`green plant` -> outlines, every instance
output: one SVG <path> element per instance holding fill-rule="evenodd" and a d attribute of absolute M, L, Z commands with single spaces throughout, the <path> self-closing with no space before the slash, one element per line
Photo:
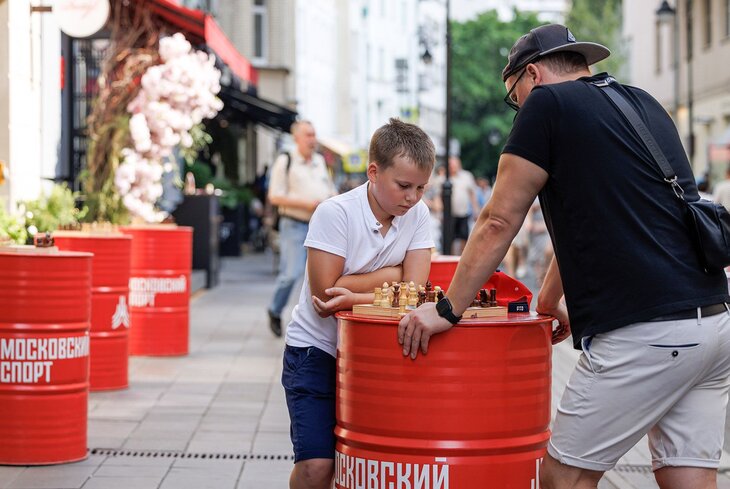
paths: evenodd
<path fill-rule="evenodd" d="M 25 226 L 31 235 L 40 232 L 54 231 L 60 228 L 74 226 L 88 213 L 88 208 L 84 207 L 80 210 L 76 206 L 76 201 L 78 194 L 71 191 L 65 183 L 53 187 L 49 195 L 42 194 L 38 199 L 20 202 L 19 207 L 24 208 Z"/>
<path fill-rule="evenodd" d="M 19 218 L 6 212 L 4 204 L 0 201 L 0 241 L 10 240 L 11 241 L 18 244 L 25 244 L 27 237 L 27 233 L 25 227 Z"/>

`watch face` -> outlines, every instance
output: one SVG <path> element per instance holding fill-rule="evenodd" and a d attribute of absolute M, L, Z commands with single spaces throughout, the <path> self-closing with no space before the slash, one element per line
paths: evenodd
<path fill-rule="evenodd" d="M 438 314 L 443 317 L 450 312 L 451 312 L 452 308 L 450 303 L 448 299 L 447 298 L 443 298 L 437 302 L 436 307 Z"/>

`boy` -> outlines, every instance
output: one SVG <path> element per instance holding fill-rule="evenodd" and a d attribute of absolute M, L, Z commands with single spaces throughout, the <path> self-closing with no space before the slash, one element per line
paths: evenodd
<path fill-rule="evenodd" d="M 295 464 L 290 480 L 290 489 L 329 489 L 332 483 L 334 464 L 335 390 L 337 331 L 335 312 L 352 308 L 353 304 L 373 302 L 373 288 L 385 282 L 402 281 L 426 282 L 430 268 L 430 250 L 433 245 L 429 231 L 430 221 L 428 209 L 421 199 L 435 160 L 435 148 L 429 137 L 417 126 L 391 118 L 388 123 L 377 130 L 371 139 L 367 172 L 368 182 L 348 192 L 323 202 L 313 214 L 304 247 L 308 250 L 306 275 L 299 302 L 292 314 L 292 320 L 287 329 L 282 379 L 291 421 L 291 437 L 295 454 Z"/>

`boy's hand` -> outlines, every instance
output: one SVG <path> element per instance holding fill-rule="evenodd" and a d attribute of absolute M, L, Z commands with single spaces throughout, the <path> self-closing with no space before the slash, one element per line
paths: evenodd
<path fill-rule="evenodd" d="M 451 323 L 438 315 L 435 307 L 437 303 L 425 303 L 412 312 L 403 317 L 400 322 L 398 328 L 398 340 L 403 348 L 403 355 L 407 357 L 410 353 L 411 360 L 417 357 L 419 345 L 424 355 L 428 350 L 428 344 L 431 336 L 438 333 L 448 330 L 452 327 Z"/>
<path fill-rule="evenodd" d="M 325 290 L 326 294 L 333 297 L 326 302 L 313 295 L 312 300 L 314 308 L 320 317 L 325 318 L 330 316 L 336 312 L 343 310 L 351 309 L 354 302 L 354 294 L 348 289 L 341 287 L 333 287 Z"/>

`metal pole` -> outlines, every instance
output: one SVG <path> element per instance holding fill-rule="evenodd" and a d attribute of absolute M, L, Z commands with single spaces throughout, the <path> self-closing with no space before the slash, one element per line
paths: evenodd
<path fill-rule="evenodd" d="M 693 0 L 687 0 L 687 58 L 688 108 L 688 114 L 689 134 L 688 149 L 690 164 L 692 165 L 695 152 L 695 139 L 693 113 L 693 75 L 692 71 L 693 47 Z"/>
<path fill-rule="evenodd" d="M 450 153 L 451 125 L 451 38 L 450 15 L 450 0 L 446 0 L 446 91 L 445 146 L 445 178 L 442 190 L 443 212 L 443 228 L 442 232 L 443 242 L 443 254 L 447 255 L 451 254 L 452 243 L 453 239 L 453 219 L 451 205 L 452 185 L 450 179 L 449 161 Z"/>
<path fill-rule="evenodd" d="M 675 9 L 673 21 L 673 57 L 674 79 L 674 103 L 673 112 L 675 123 L 675 125 L 678 125 L 679 115 L 679 88 L 680 48 L 679 35 L 680 37 L 679 16 L 679 0 L 675 1 Z"/>

